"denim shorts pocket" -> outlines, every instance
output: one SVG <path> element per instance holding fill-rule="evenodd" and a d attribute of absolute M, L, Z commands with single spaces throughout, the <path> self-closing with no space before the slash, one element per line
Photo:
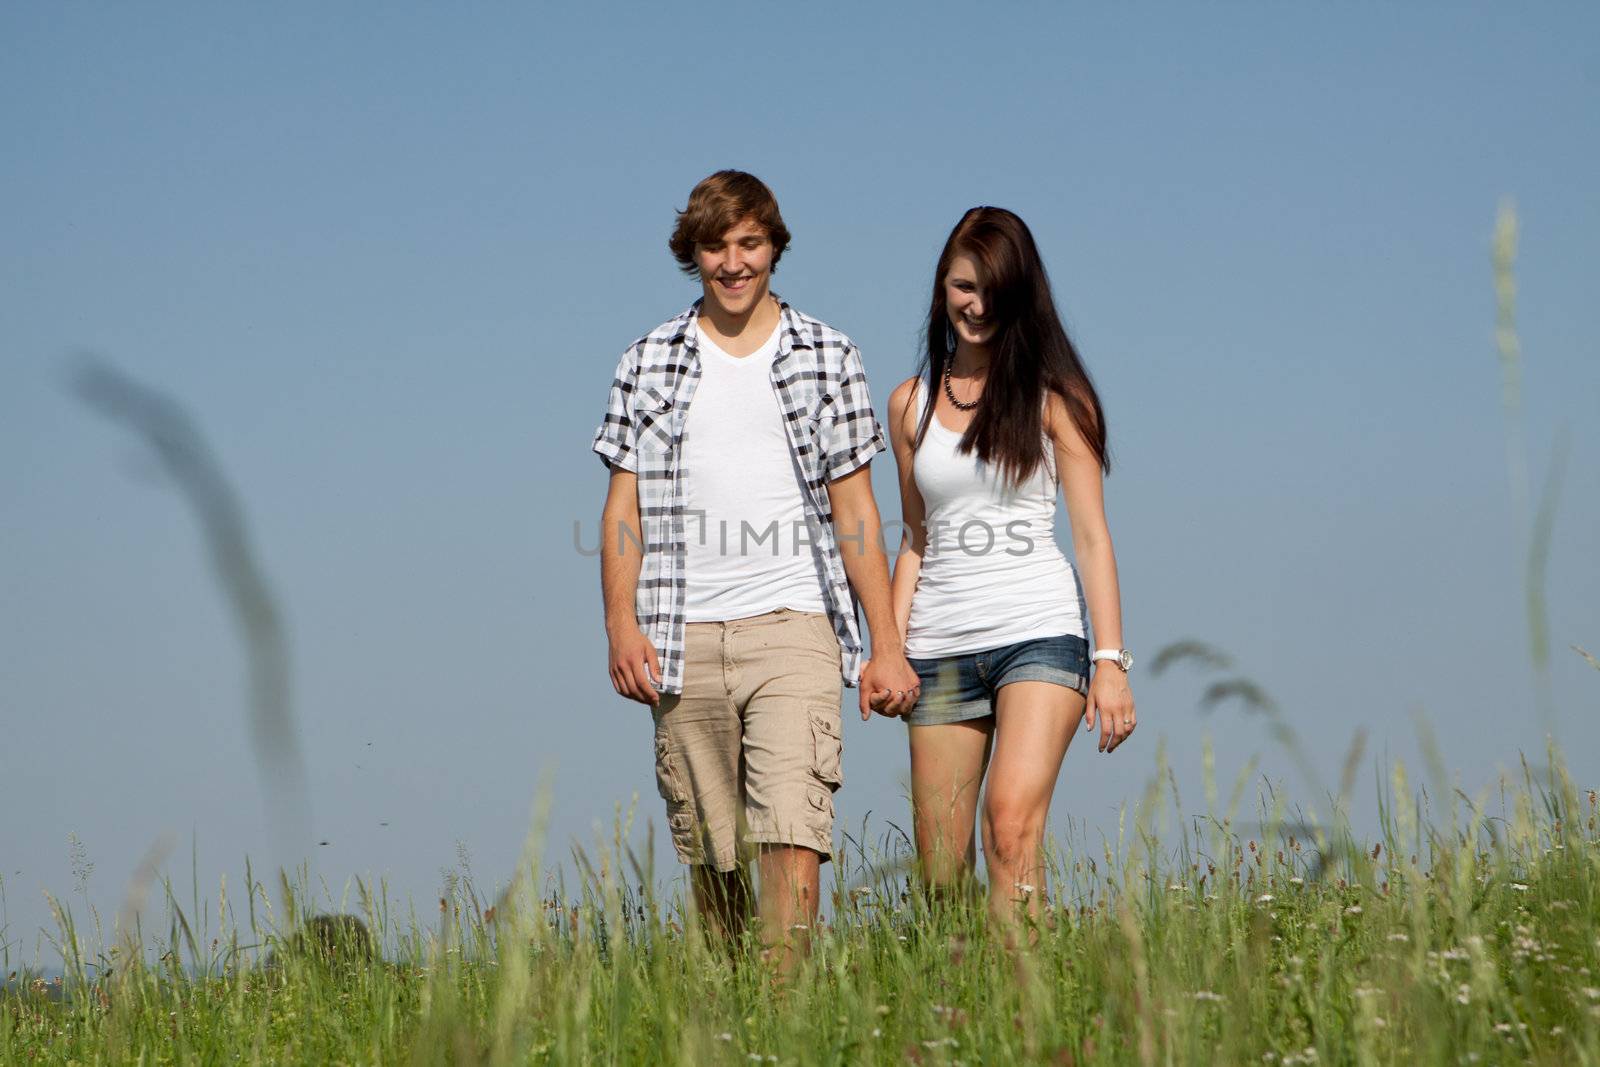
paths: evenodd
<path fill-rule="evenodd" d="M 937 681 L 938 660 L 907 657 L 907 662 L 917 674 L 925 692 Z"/>
<path fill-rule="evenodd" d="M 811 707 L 808 711 L 814 747 L 813 760 L 813 773 L 832 790 L 837 790 L 842 783 L 842 746 L 840 716 L 838 709 L 832 705 Z"/>

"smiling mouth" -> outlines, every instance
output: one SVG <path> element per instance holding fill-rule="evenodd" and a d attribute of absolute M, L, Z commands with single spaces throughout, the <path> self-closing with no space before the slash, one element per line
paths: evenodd
<path fill-rule="evenodd" d="M 748 276 L 734 278 L 724 277 L 718 279 L 719 283 L 724 287 L 734 291 L 741 291 L 753 278 Z"/>
<path fill-rule="evenodd" d="M 989 326 L 990 322 L 987 318 L 980 319 L 976 319 L 969 315 L 963 314 L 962 319 L 969 328 L 975 331 L 981 331 L 985 329 Z"/>

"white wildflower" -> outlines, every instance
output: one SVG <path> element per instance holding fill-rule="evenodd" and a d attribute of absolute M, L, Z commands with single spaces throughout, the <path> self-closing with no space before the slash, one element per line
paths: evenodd
<path fill-rule="evenodd" d="M 1344 909 L 1344 913 L 1347 915 L 1361 915 L 1364 909 L 1359 905 L 1352 905 Z"/>
<path fill-rule="evenodd" d="M 1458 986 L 1455 998 L 1459 1004 L 1466 1005 L 1470 1003 L 1470 986 L 1463 983 Z"/>
<path fill-rule="evenodd" d="M 1388 935 L 1387 940 L 1394 942 L 1400 942 L 1405 943 L 1410 941 L 1409 936 L 1403 932 L 1396 932 Z"/>
<path fill-rule="evenodd" d="M 1527 892 L 1530 887 L 1526 884 L 1515 882 L 1510 882 L 1509 887 L 1513 890 L 1519 892 Z"/>
<path fill-rule="evenodd" d="M 1273 895 L 1269 893 L 1264 893 L 1256 898 L 1256 903 L 1260 904 L 1269 903 L 1275 899 Z"/>
<path fill-rule="evenodd" d="M 1224 997 L 1212 991 L 1206 990 L 1195 991 L 1192 996 L 1196 1001 L 1219 1002 L 1224 1001 Z"/>
<path fill-rule="evenodd" d="M 716 1039 L 725 1042 L 731 1042 L 733 1039 L 733 1034 L 726 1032 L 716 1034 Z"/>

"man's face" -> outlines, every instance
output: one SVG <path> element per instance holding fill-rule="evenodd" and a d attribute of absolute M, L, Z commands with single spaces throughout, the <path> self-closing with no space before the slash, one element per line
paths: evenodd
<path fill-rule="evenodd" d="M 696 243 L 695 256 L 707 300 L 713 302 L 730 316 L 741 317 L 751 312 L 768 293 L 773 251 L 773 247 L 766 230 L 750 218 L 733 226 L 714 241 Z"/>

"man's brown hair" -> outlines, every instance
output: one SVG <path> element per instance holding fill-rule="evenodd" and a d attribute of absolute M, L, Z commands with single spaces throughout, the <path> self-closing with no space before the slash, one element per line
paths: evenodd
<path fill-rule="evenodd" d="M 783 222 L 776 199 L 768 187 L 756 177 L 743 171 L 728 169 L 716 172 L 699 182 L 691 192 L 687 206 L 678 214 L 677 223 L 669 242 L 669 248 L 685 273 L 697 278 L 699 272 L 694 256 L 696 243 L 715 243 L 731 228 L 748 218 L 766 231 L 773 247 L 772 264 L 773 270 L 790 242 L 790 234 Z"/>

